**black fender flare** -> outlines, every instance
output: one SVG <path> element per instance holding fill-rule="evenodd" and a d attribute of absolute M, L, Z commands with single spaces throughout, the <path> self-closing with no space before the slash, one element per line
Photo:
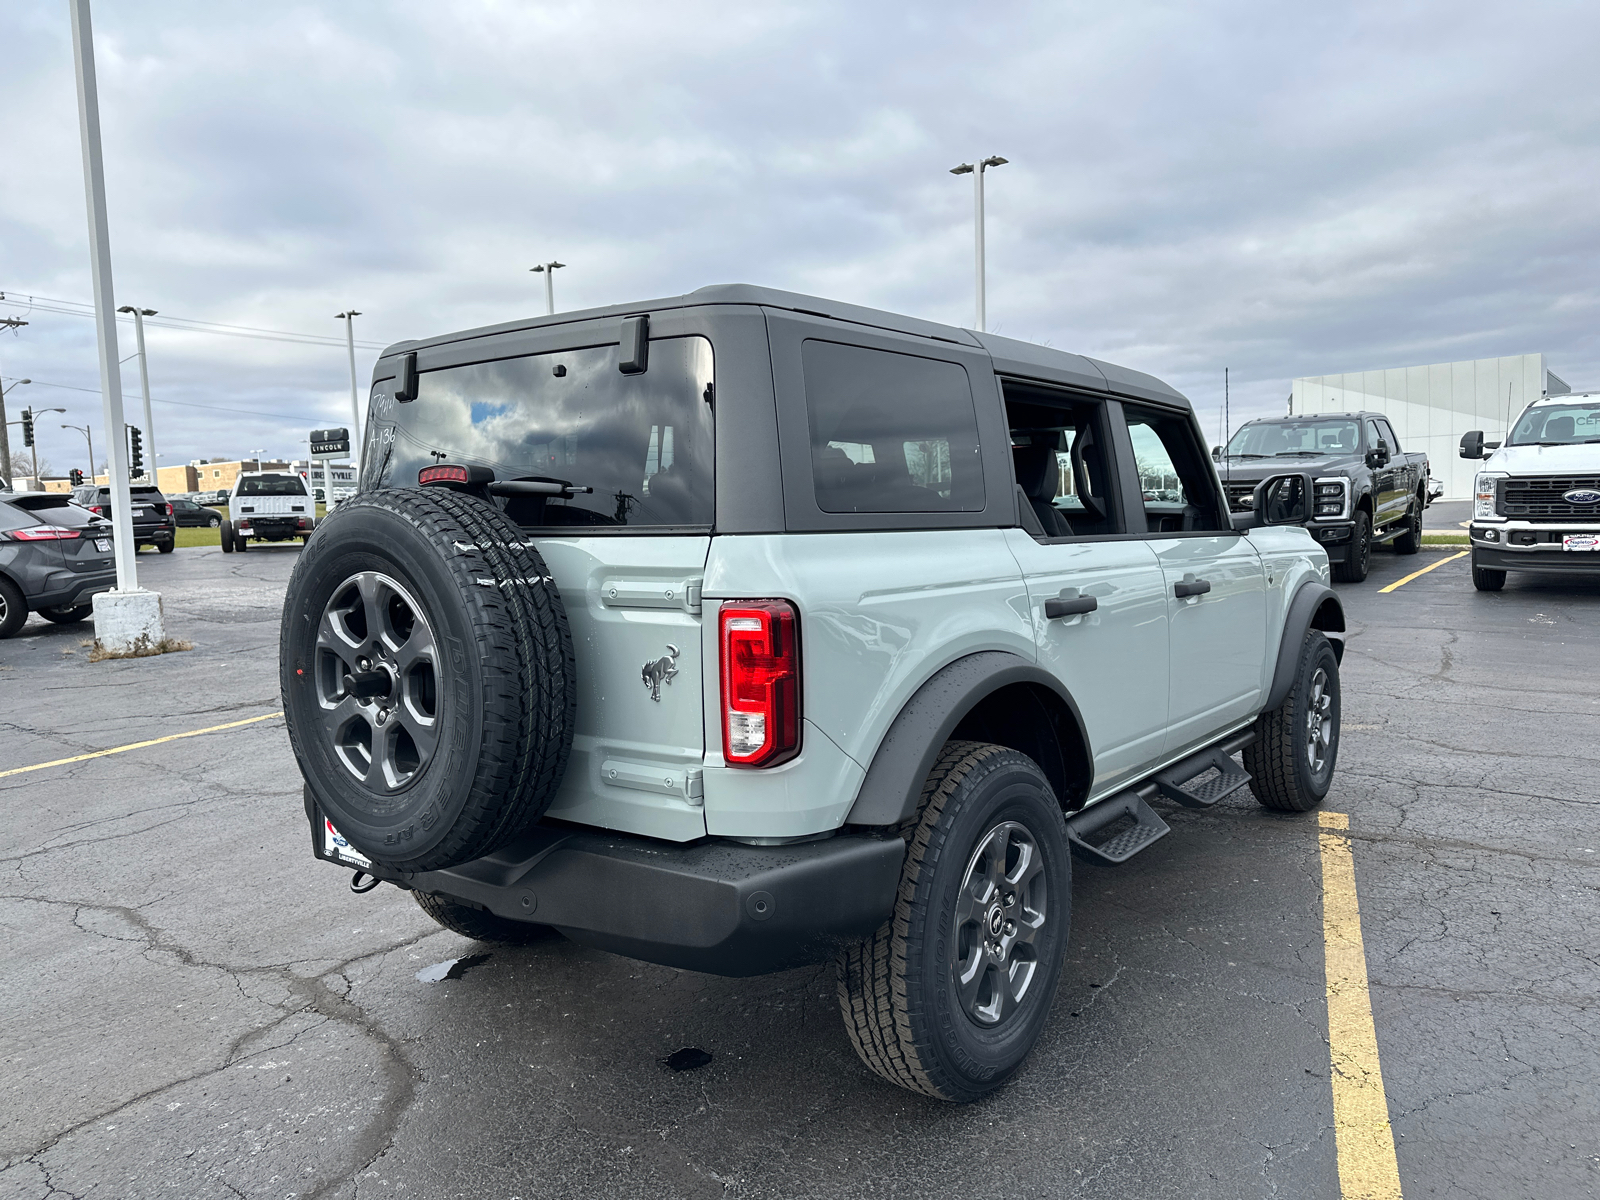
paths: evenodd
<path fill-rule="evenodd" d="M 924 783 L 946 741 L 969 712 L 986 697 L 1003 688 L 1017 684 L 1029 684 L 1046 688 L 1062 701 L 1077 726 L 1089 763 L 1093 761 L 1081 712 L 1072 696 L 1051 673 L 1017 654 L 1001 651 L 984 651 L 967 655 L 946 665 L 924 682 L 900 710 L 878 747 L 845 823 L 878 826 L 897 824 L 915 814 Z"/>
<path fill-rule="evenodd" d="M 1271 686 L 1262 711 L 1272 711 L 1283 703 L 1292 685 L 1302 645 L 1310 629 L 1315 628 L 1331 634 L 1346 631 L 1342 605 L 1333 589 L 1319 582 L 1307 581 L 1298 588 L 1291 600 L 1286 614 Z M 1342 661 L 1343 638 L 1330 637 L 1337 660 Z"/>

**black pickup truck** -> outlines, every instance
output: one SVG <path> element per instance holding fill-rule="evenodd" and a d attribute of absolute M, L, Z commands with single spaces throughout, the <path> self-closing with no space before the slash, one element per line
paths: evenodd
<path fill-rule="evenodd" d="M 1231 505 L 1236 512 L 1251 511 L 1256 483 L 1284 469 L 1285 458 L 1315 477 L 1315 504 L 1306 528 L 1327 553 L 1335 580 L 1358 583 L 1367 577 L 1372 544 L 1391 540 L 1397 553 L 1415 554 L 1421 547 L 1423 510 L 1427 505 L 1428 462 L 1425 453 L 1404 453 L 1384 414 L 1365 411 L 1268 419 L 1248 422 L 1233 435 L 1225 449 L 1212 449 Z"/>

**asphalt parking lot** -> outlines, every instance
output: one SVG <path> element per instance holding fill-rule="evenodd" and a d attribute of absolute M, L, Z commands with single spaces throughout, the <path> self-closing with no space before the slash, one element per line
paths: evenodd
<path fill-rule="evenodd" d="M 89 664 L 83 628 L 31 622 L 0 650 L 0 840 L 2 1197 L 755 1197 L 828 1196 L 1339 1197 L 1317 818 L 1268 815 L 1245 794 L 1204 813 L 1163 808 L 1174 834 L 1119 869 L 1076 866 L 1073 940 L 1053 1017 L 1022 1076 L 988 1101 L 958 1109 L 880 1083 L 855 1059 L 838 1018 L 831 967 L 735 981 L 635 963 L 563 942 L 490 951 L 437 984 L 417 980 L 420 969 L 485 949 L 439 929 L 395 888 L 352 896 L 345 873 L 311 858 L 293 758 L 277 711 L 277 617 L 297 546 L 139 556 L 143 584 L 163 592 L 169 629 L 196 649 L 151 659 Z M 1408 559 L 1378 551 L 1368 582 L 1341 588 L 1351 626 L 1344 666 L 1344 739 L 1330 810 L 1348 815 L 1377 1044 L 1405 1197 L 1585 1197 L 1600 1194 L 1600 786 L 1600 585 L 1513 575 L 1503 594 L 1476 594 L 1463 559 L 1433 549 Z M 230 728 L 36 771 L 7 771 L 218 725 Z M 710 1051 L 710 1065 L 676 1074 L 660 1060 L 685 1045 Z M 1440 566 L 1387 593 L 1379 590 L 1434 562 Z"/>

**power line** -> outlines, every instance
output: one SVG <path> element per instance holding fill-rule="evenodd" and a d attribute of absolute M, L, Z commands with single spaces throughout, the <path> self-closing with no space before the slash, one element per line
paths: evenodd
<path fill-rule="evenodd" d="M 156 403 L 286 420 L 304 421 L 313 423 L 330 420 L 326 415 L 313 417 L 302 414 L 291 414 L 254 409 L 246 409 L 164 399 L 152 396 L 152 403 Z M 97 395 L 101 394 L 99 389 L 54 383 L 33 378 L 32 385 L 42 386 Z"/>
<path fill-rule="evenodd" d="M 146 324 L 180 331 L 209 333 L 258 340 L 266 340 L 344 348 L 346 339 L 333 335 L 323 335 L 243 326 L 179 317 L 161 316 L 146 319 Z M 17 294 L 0 291 L 0 302 L 23 307 L 25 300 L 27 310 L 91 318 L 95 316 L 92 304 L 32 294 Z M 389 342 L 357 341 L 355 345 L 367 349 L 385 349 Z"/>

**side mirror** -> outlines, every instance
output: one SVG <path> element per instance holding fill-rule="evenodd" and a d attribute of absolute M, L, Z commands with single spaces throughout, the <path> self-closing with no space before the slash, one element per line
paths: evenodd
<path fill-rule="evenodd" d="M 1214 461 L 1220 461 L 1222 456 L 1222 449 L 1220 445 L 1211 447 L 1211 456 Z"/>
<path fill-rule="evenodd" d="M 1304 524 L 1311 517 L 1312 476 L 1306 471 L 1272 476 L 1265 480 L 1254 489 L 1252 501 L 1256 523 L 1267 526 Z"/>
<path fill-rule="evenodd" d="M 1484 436 L 1482 430 L 1474 430 L 1466 433 L 1461 437 L 1459 454 L 1462 459 L 1479 459 L 1483 458 L 1484 442 Z"/>
<path fill-rule="evenodd" d="M 1375 448 L 1367 453 L 1366 462 L 1369 468 L 1380 468 L 1386 465 L 1390 460 L 1390 453 L 1386 442 L 1380 439 Z"/>

